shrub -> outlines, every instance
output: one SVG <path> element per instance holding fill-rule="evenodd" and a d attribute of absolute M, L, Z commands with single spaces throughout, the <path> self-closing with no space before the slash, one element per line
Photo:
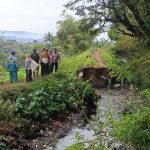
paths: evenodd
<path fill-rule="evenodd" d="M 47 116 L 54 115 L 61 113 L 67 113 L 80 108 L 83 99 L 85 106 L 89 101 L 93 101 L 93 102 L 97 100 L 97 97 L 93 88 L 86 82 L 84 82 L 76 78 L 69 78 L 69 76 L 64 77 L 64 79 L 59 80 L 54 76 L 50 78 L 48 78 L 41 82 L 41 81 L 37 82 L 32 88 L 32 91 L 28 93 L 23 93 L 16 101 L 16 105 L 17 111 L 22 117 L 34 119 L 45 119 L 49 117 Z"/>
<path fill-rule="evenodd" d="M 135 113 L 124 116 L 117 121 L 116 120 L 115 126 L 112 132 L 114 136 L 118 138 L 118 139 L 128 143 L 131 143 L 136 149 L 143 150 L 150 149 L 150 108 L 146 107 L 141 107 L 143 108 L 139 108 Z"/>
<path fill-rule="evenodd" d="M 14 115 L 15 105 L 9 101 L 5 102 L 2 100 L 0 100 L 0 121 L 8 121 L 12 120 L 12 119 Z"/>

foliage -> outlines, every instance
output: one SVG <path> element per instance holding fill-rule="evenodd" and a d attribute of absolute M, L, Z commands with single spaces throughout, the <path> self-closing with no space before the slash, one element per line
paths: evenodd
<path fill-rule="evenodd" d="M 52 33 L 49 32 L 45 34 L 43 40 L 44 38 L 43 44 L 44 42 L 45 47 L 49 49 L 52 48 L 52 43 L 54 39 L 54 37 Z"/>
<path fill-rule="evenodd" d="M 2 71 L 0 75 L 0 83 L 5 83 L 9 81 L 10 79 L 9 80 L 10 76 L 9 78 L 9 72 L 3 68 L 2 67 L 2 70 L 0 66 L 0 71 Z M 18 75 L 18 79 L 19 81 L 25 79 L 26 73 L 25 75 L 25 70 L 26 69 L 23 68 L 19 69 L 19 70 L 17 74 Z"/>
<path fill-rule="evenodd" d="M 0 149 L 2 150 L 6 150 L 6 144 L 2 142 L 0 142 Z"/>
<path fill-rule="evenodd" d="M 91 55 L 90 57 L 91 53 L 90 51 L 86 51 L 78 55 L 76 55 L 69 57 L 64 58 L 62 62 L 61 63 L 60 70 L 62 70 L 68 74 L 72 75 L 76 75 L 77 72 L 80 68 L 89 66 L 93 66 L 95 63 L 91 57 Z"/>
<path fill-rule="evenodd" d="M 32 53 L 33 49 L 36 48 L 38 52 L 43 48 L 43 44 L 39 43 L 21 43 L 16 41 L 10 40 L 6 40 L 2 39 L 4 40 L 0 40 L 0 66 L 4 64 L 5 62 L 6 64 L 6 59 L 7 59 L 11 51 L 14 50 L 16 51 L 19 67 L 22 68 L 24 66 L 25 54 L 30 53 L 28 54 Z"/>
<path fill-rule="evenodd" d="M 25 92 L 29 92 L 31 89 L 32 88 L 25 83 L 11 84 L 12 85 L 8 84 L 5 83 L 1 88 L 0 93 L 0 97 L 2 100 L 7 102 L 8 101 L 15 102 L 18 97 L 19 97 L 21 93 Z"/>
<path fill-rule="evenodd" d="M 123 141 L 126 142 L 130 143 L 137 149 L 141 150 L 150 149 L 150 116 L 149 118 L 150 112 L 150 108 L 146 107 L 142 107 L 137 110 L 133 114 L 129 114 L 120 118 L 115 124 L 115 128 L 113 128 L 113 135 L 117 137 L 118 139 Z"/>
<path fill-rule="evenodd" d="M 13 103 L 9 101 L 5 102 L 2 100 L 0 100 L 0 121 L 10 121 L 14 120 L 14 113 L 15 105 Z"/>
<path fill-rule="evenodd" d="M 54 45 L 59 47 L 64 50 L 67 54 L 71 54 L 83 52 L 84 51 L 90 47 L 96 35 L 92 35 L 90 31 L 91 30 L 86 31 L 82 31 L 81 24 L 81 22 L 75 20 L 71 17 L 69 16 L 63 21 L 59 21 L 58 24 L 58 30 L 56 34 L 56 37 L 54 41 Z"/>
<path fill-rule="evenodd" d="M 146 97 L 149 101 L 150 103 L 150 88 L 148 88 L 146 89 L 141 92 L 141 96 L 142 96 Z"/>
<path fill-rule="evenodd" d="M 149 58 L 150 54 L 149 49 L 150 49 L 145 40 L 146 39 L 140 39 L 142 40 L 132 38 L 127 36 L 122 36 L 119 34 L 115 35 L 116 32 L 112 27 L 111 31 L 115 32 L 111 35 L 112 37 L 116 38 L 116 40 L 115 44 L 112 49 L 113 49 L 115 55 L 124 62 L 119 65 L 116 65 L 112 66 L 112 73 L 113 75 L 118 77 L 118 80 L 121 80 L 121 82 L 128 81 L 128 83 L 132 83 L 132 84 L 141 90 L 143 90 L 149 87 L 150 85 L 150 77 L 149 79 L 150 70 L 149 63 L 150 65 Z M 114 59 L 115 61 L 117 60 L 115 59 Z"/>
<path fill-rule="evenodd" d="M 83 136 L 78 132 L 75 134 L 76 144 L 74 144 L 66 148 L 65 150 L 83 150 L 85 145 L 84 144 L 84 136 Z"/>
<path fill-rule="evenodd" d="M 93 101 L 93 102 L 97 100 L 97 98 L 94 91 L 90 85 L 85 82 L 79 80 L 74 78 L 70 78 L 66 74 L 65 78 L 58 81 L 55 77 L 51 77 L 50 79 L 47 78 L 45 82 L 39 84 L 38 82 L 36 83 L 31 92 L 22 94 L 16 101 L 16 104 L 17 112 L 21 114 L 21 116 L 33 119 L 44 119 L 48 118 L 49 115 L 59 114 L 60 112 L 67 113 L 74 110 L 75 109 L 80 108 L 81 103 L 83 98 L 83 101 L 88 99 Z M 40 85 L 36 88 L 36 84 Z M 77 93 L 79 94 L 77 96 L 76 92 Z"/>
<path fill-rule="evenodd" d="M 103 144 L 99 145 L 98 142 L 98 140 L 97 139 L 93 140 L 90 140 L 86 141 L 84 136 L 78 132 L 75 134 L 75 140 L 76 138 L 75 144 L 73 144 L 65 149 L 66 150 L 81 150 L 85 149 L 90 150 L 106 150 L 105 146 L 101 145 Z"/>
<path fill-rule="evenodd" d="M 82 16 L 86 21 L 90 28 L 91 27 L 95 27 L 97 31 L 98 30 L 104 30 L 105 28 L 108 24 L 108 22 L 113 24 L 121 34 L 137 37 L 150 37 L 150 21 L 149 23 L 150 18 L 148 14 L 149 14 L 150 7 L 150 3 L 149 1 L 141 0 L 142 1 L 134 0 L 130 1 L 130 0 L 125 1 L 117 0 L 71 0 L 66 4 L 66 8 L 77 11 L 76 12 L 76 14 Z"/>

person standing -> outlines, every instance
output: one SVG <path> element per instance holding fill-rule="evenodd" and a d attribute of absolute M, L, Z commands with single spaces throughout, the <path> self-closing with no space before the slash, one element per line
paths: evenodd
<path fill-rule="evenodd" d="M 56 48 L 55 48 L 53 53 L 51 54 L 52 64 L 52 71 L 53 73 L 55 67 L 55 73 L 58 69 L 58 62 L 60 61 L 60 57 L 59 53 L 58 53 Z"/>
<path fill-rule="evenodd" d="M 18 67 L 16 53 L 15 51 L 12 51 L 10 55 L 7 60 L 8 64 L 7 62 L 7 67 L 9 72 L 10 80 L 11 83 L 13 83 L 17 82 L 17 75 Z"/>
<path fill-rule="evenodd" d="M 31 63 L 32 63 L 31 59 L 31 55 L 30 54 L 26 54 L 25 64 L 26 76 L 26 82 L 28 82 L 32 81 L 32 70 Z"/>
<path fill-rule="evenodd" d="M 50 57 L 45 47 L 44 49 L 43 47 L 42 52 L 40 56 L 41 72 L 41 76 L 44 76 L 48 74 L 49 72 L 49 71 Z"/>
<path fill-rule="evenodd" d="M 39 54 L 38 54 L 36 49 L 33 49 L 33 53 L 31 55 L 31 59 L 33 59 L 38 65 L 39 63 L 39 58 L 40 60 Z M 33 73 L 34 78 L 37 77 L 38 77 L 39 69 L 39 65 L 37 68 Z"/>
<path fill-rule="evenodd" d="M 49 73 L 52 73 L 52 51 L 50 49 L 49 53 L 50 59 L 49 69 Z"/>

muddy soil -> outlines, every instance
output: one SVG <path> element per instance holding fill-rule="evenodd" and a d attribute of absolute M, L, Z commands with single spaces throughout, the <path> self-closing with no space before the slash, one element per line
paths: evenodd
<path fill-rule="evenodd" d="M 25 125 L 16 126 L 15 124 L 0 123 L 0 142 L 5 143 L 8 150 L 30 150 L 28 149 L 35 150 L 39 150 L 46 149 L 48 145 L 49 146 L 52 146 L 56 144 L 59 139 L 64 137 L 65 135 L 66 137 L 67 132 L 69 132 L 73 126 L 77 126 L 79 124 L 84 125 L 85 123 L 83 120 L 83 115 L 82 113 L 79 113 L 75 114 L 70 114 L 70 116 L 62 118 L 59 118 L 52 121 L 50 121 L 46 123 L 39 122 L 35 122 Z"/>

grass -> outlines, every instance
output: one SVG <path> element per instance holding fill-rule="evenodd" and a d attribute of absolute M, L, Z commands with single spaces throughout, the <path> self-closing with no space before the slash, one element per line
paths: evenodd
<path fill-rule="evenodd" d="M 90 55 L 91 55 L 91 52 L 90 51 L 86 51 L 82 53 L 79 55 L 77 55 L 69 57 L 63 59 L 61 63 L 60 68 L 59 70 L 62 71 L 62 70 L 68 73 L 69 74 L 75 74 L 77 70 L 83 67 L 92 66 L 95 64 L 94 60 L 92 59 Z"/>
<path fill-rule="evenodd" d="M 0 84 L 1 82 L 5 82 L 9 81 L 9 72 L 5 70 L 2 72 L 2 75 L 0 75 Z M 18 80 L 26 79 L 25 78 L 25 70 L 23 68 L 19 70 L 18 73 Z"/>
<path fill-rule="evenodd" d="M 110 49 L 106 49 L 102 48 L 97 50 L 100 52 L 100 56 L 102 60 L 106 65 L 108 68 L 113 68 L 115 64 L 114 63 L 114 58 L 113 51 Z"/>

